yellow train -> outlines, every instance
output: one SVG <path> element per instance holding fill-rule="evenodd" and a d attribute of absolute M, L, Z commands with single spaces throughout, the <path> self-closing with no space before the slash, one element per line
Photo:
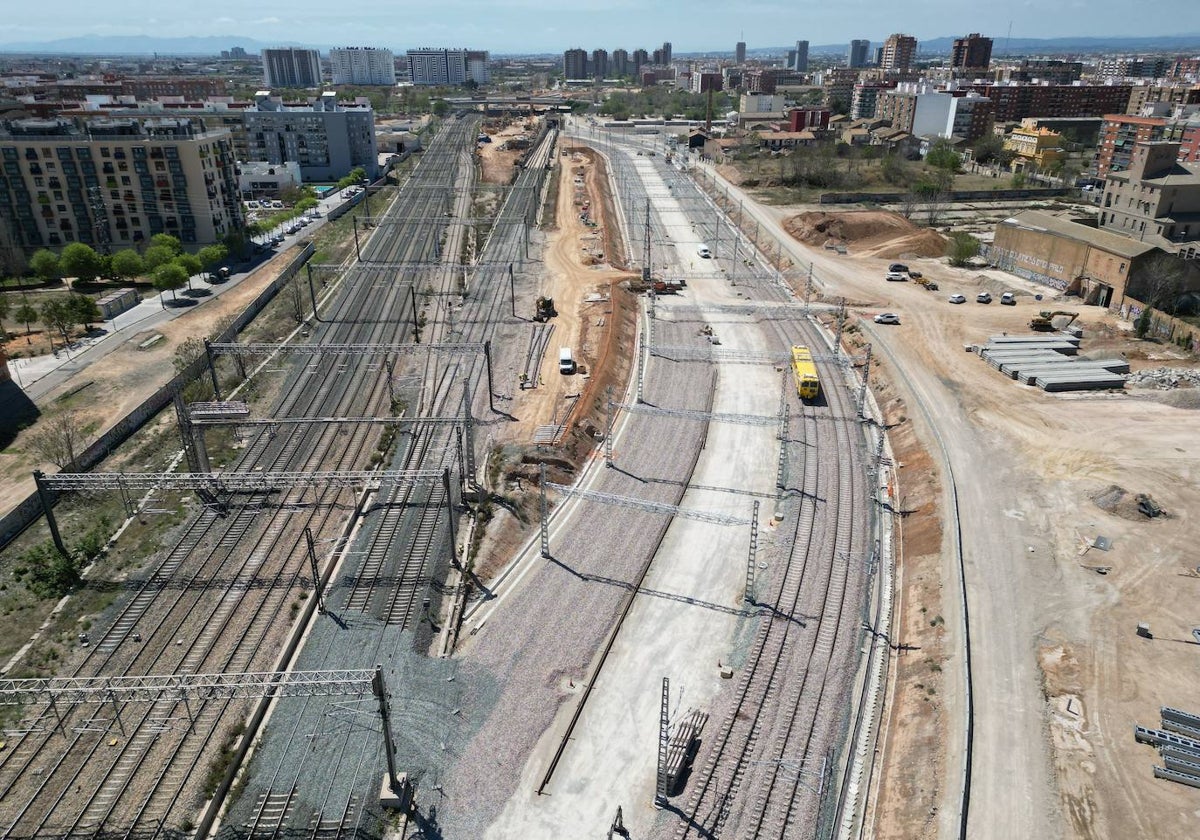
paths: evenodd
<path fill-rule="evenodd" d="M 816 399 L 820 391 L 820 384 L 817 370 L 810 351 L 805 346 L 792 346 L 792 366 L 796 389 L 801 399 L 808 400 Z"/>

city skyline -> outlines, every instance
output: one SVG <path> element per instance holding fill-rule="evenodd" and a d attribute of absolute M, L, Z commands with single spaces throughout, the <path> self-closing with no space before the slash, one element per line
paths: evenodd
<path fill-rule="evenodd" d="M 0 28 L 0 46 L 84 37 L 143 36 L 168 38 L 182 32 L 201 37 L 248 38 L 264 43 L 315 45 L 363 44 L 402 50 L 424 46 L 468 45 L 498 53 L 554 53 L 579 45 L 633 48 L 670 39 L 678 52 L 732 52 L 734 40 L 747 42 L 748 50 L 782 48 L 804 39 L 817 48 L 863 38 L 878 44 L 895 31 L 914 35 L 921 41 L 980 32 L 995 39 L 999 48 L 1011 29 L 1013 38 L 1100 37 L 1149 37 L 1170 35 L 1170 19 L 1194 20 L 1194 0 L 1161 0 L 1154 16 L 1130 16 L 1128 4 L 1119 0 L 1073 0 L 1069 5 L 1074 14 L 1049 22 L 1035 8 L 966 10 L 952 0 L 928 0 L 916 8 L 899 8 L 882 0 L 849 0 L 834 7 L 806 0 L 790 5 L 765 1 L 729 11 L 729 5 L 706 0 L 685 4 L 676 0 L 650 7 L 627 0 L 581 0 L 567 8 L 537 0 L 451 0 L 432 10 L 406 9 L 350 18 L 310 0 L 258 3 L 250 15 L 244 5 L 215 0 L 196 15 L 189 9 L 167 19 L 161 6 L 149 9 L 143 3 L 114 0 L 107 4 L 101 23 L 64 26 L 62 22 L 96 19 L 95 7 L 80 0 L 64 0 L 51 20 L 34 6 L 12 8 Z M 737 40 L 727 34 L 733 26 L 743 33 Z M 869 19 L 871 32 L 859 24 Z"/>

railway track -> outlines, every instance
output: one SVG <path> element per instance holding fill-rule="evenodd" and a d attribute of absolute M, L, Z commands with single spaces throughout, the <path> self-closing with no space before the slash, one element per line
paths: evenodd
<path fill-rule="evenodd" d="M 359 536 L 360 553 L 351 552 L 342 581 L 350 581 L 344 602 L 381 619 L 378 623 L 356 623 L 355 649 L 349 650 L 334 637 L 318 646 L 315 633 L 302 656 L 305 667 L 345 667 L 349 658 L 372 664 L 412 656 L 412 626 L 424 617 L 424 602 L 437 582 L 435 570 L 446 554 L 445 488 L 438 485 L 414 488 L 408 495 L 393 495 L 393 488 L 380 489 L 381 498 L 404 500 L 394 508 L 409 513 L 390 517 L 391 504 Z M 276 719 L 289 722 L 272 733 L 271 760 L 256 766 L 255 776 L 262 781 L 254 796 L 282 794 L 298 785 L 305 793 L 306 808 L 267 820 L 240 808 L 235 823 L 223 836 L 244 837 L 249 830 L 268 832 L 262 836 L 297 836 L 324 823 L 326 837 L 353 836 L 378 809 L 368 804 L 378 793 L 378 770 L 382 765 L 382 744 L 375 727 L 349 726 L 343 732 L 335 727 L 341 713 L 328 699 L 300 698 L 280 702 L 290 705 L 286 715 L 276 709 Z M 475 265 L 466 267 L 469 295 L 460 311 L 432 305 L 456 295 L 459 269 L 452 265 L 421 282 L 436 282 L 425 297 L 428 322 L 421 340 L 480 343 L 489 339 L 508 311 L 506 262 L 520 262 L 524 245 L 518 223 L 528 218 L 538 199 L 537 186 L 554 141 L 552 135 L 532 156 L 502 205 Z M 455 414 L 461 402 L 463 383 L 480 383 L 484 361 L 479 356 L 440 358 L 429 355 L 407 359 L 402 374 L 423 382 L 415 416 Z M 453 459 L 454 439 L 446 427 L 430 426 L 409 449 L 422 469 L 441 469 Z M 476 386 L 471 393 L 477 417 L 486 412 L 487 394 Z M 466 227 L 447 227 L 445 253 L 455 253 L 454 240 Z M 474 176 L 469 169 L 459 177 L 456 188 L 469 189 Z M 376 591 L 360 588 L 373 578 L 384 585 Z M 352 819 L 344 818 L 344 809 L 353 807 Z M 461 160 L 474 166 L 468 154 Z"/>
<path fill-rule="evenodd" d="M 843 418 L 854 417 L 854 407 L 836 366 L 821 363 L 827 403 L 791 412 L 804 431 L 802 478 L 794 529 L 787 542 L 784 570 L 767 602 L 769 609 L 762 619 L 724 719 L 707 735 L 675 836 L 679 837 L 798 837 L 816 834 L 829 768 L 827 763 L 842 733 L 843 708 L 857 647 L 863 591 L 862 564 L 853 562 L 854 554 L 865 554 L 861 441 Z M 736 272 L 738 289 L 749 288 L 755 300 L 790 300 L 778 277 L 766 270 L 767 262 L 739 237 L 739 260 L 730 265 L 730 277 Z M 692 183 L 669 168 L 663 172 L 673 198 L 705 207 L 704 217 L 695 221 L 690 236 L 729 242 L 735 228 L 716 213 L 706 212 L 713 205 Z M 625 202 L 626 224 L 635 236 L 645 234 L 645 201 L 649 196 L 637 176 L 629 177 L 630 158 L 619 146 L 607 149 L 617 180 L 634 188 Z M 795 342 L 797 328 L 810 347 L 824 345 L 814 326 L 774 322 L 775 342 L 784 348 Z M 673 238 L 655 212 L 649 214 L 651 236 L 658 242 Z"/>
<path fill-rule="evenodd" d="M 254 511 L 261 499 L 222 518 L 207 509 L 188 523 L 181 537 L 76 670 L 76 675 L 144 673 L 193 668 L 238 670 L 260 659 L 270 628 L 286 615 L 287 595 L 300 591 L 300 564 L 288 560 L 297 556 L 299 528 L 275 515 L 259 532 L 257 541 L 236 570 L 226 565 L 256 524 L 264 525 Z M 150 827 L 153 833 L 167 824 L 185 781 L 194 771 L 230 708 L 212 706 L 189 716 L 194 735 L 188 748 L 166 762 L 157 757 L 164 732 L 172 731 L 177 709 L 153 708 L 139 715 L 117 708 L 121 726 L 132 733 L 98 783 L 95 764 L 103 738 L 88 726 L 64 749 L 56 735 L 31 727 L 0 763 L 0 801 L 14 818 L 3 827 L 4 836 L 41 836 L 86 835 L 121 823 L 117 806 L 127 799 L 126 815 L 133 813 L 129 831 Z M 363 390 L 351 386 L 371 380 L 369 363 L 352 364 L 346 376 L 329 375 L 334 363 L 317 365 L 293 374 L 276 411 L 304 416 L 316 409 L 331 413 L 363 413 L 382 408 L 387 396 L 376 364 L 374 384 Z M 352 464 L 367 450 L 374 432 L 363 427 L 343 436 L 336 430 L 298 427 L 292 435 L 258 435 L 235 468 L 242 469 L 284 464 L 310 470 L 322 463 Z M 198 600 L 162 612 L 157 594 L 172 587 L 180 574 L 191 575 L 181 592 L 206 592 L 206 579 L 200 572 L 214 555 L 226 558 L 209 566 L 210 580 L 234 579 L 235 585 L 197 616 Z M 392 299 L 350 294 L 349 319 L 324 331 L 328 341 L 379 340 L 397 326 L 374 324 L 365 331 L 354 319 Z M 319 494 L 308 509 L 325 512 L 305 523 L 321 528 L 331 524 L 336 494 Z M 26 780 L 35 757 L 61 750 L 59 759 L 32 790 Z M 156 655 L 119 656 L 135 632 L 145 638 L 136 648 Z M 279 511 L 305 509 L 303 493 L 288 499 Z M 90 796 L 63 798 L 57 790 L 92 788 Z M 149 786 L 149 794 L 130 794 L 134 779 Z M 156 760 L 155 778 L 146 781 L 143 767 Z M 263 593 L 252 610 L 246 603 L 252 593 Z M 255 586 L 264 574 L 271 578 L 272 586 Z M 188 623 L 210 628 L 196 635 Z M 314 390 L 309 383 L 318 375 L 322 385 Z"/>

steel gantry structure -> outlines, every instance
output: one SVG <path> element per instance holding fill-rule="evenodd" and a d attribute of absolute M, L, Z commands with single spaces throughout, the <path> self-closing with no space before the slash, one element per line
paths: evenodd
<path fill-rule="evenodd" d="M 152 703 L 162 701 L 185 703 L 218 700 L 263 698 L 373 695 L 378 702 L 387 759 L 387 779 L 394 794 L 401 795 L 404 784 L 396 768 L 394 741 L 390 727 L 390 706 L 382 666 L 371 669 L 189 674 L 183 673 L 158 675 L 0 679 L 0 705 L 23 705 L 47 701 L 62 727 L 57 705 L 59 701 L 71 704 L 114 704 L 135 702 Z"/>

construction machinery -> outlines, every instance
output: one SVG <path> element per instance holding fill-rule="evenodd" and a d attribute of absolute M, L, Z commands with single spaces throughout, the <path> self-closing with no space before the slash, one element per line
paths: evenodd
<path fill-rule="evenodd" d="M 914 282 L 930 291 L 937 291 L 939 288 L 938 284 L 932 280 L 916 274 L 910 274 L 910 276 Z"/>
<path fill-rule="evenodd" d="M 538 322 L 545 322 L 557 315 L 552 298 L 541 296 L 536 299 L 534 320 Z"/>
<path fill-rule="evenodd" d="M 1042 311 L 1032 318 L 1029 325 L 1032 330 L 1037 331 L 1051 331 L 1056 329 L 1052 319 L 1059 316 L 1067 316 L 1069 320 L 1058 329 L 1065 329 L 1078 317 L 1078 313 L 1067 311 Z"/>

